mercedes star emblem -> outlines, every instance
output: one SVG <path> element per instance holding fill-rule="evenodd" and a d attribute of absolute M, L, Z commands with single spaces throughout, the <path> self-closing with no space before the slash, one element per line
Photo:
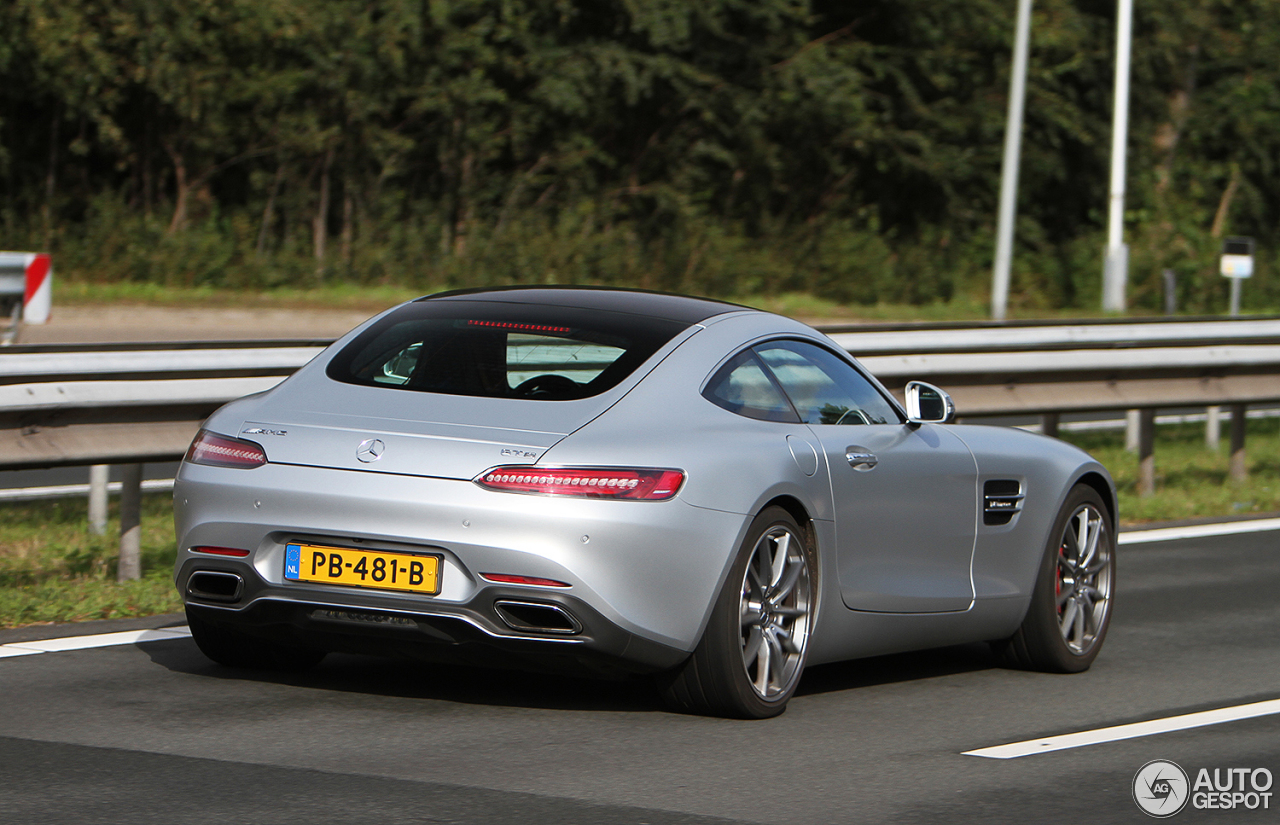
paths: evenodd
<path fill-rule="evenodd" d="M 364 463 L 370 463 L 378 460 L 382 455 L 385 449 L 385 443 L 379 439 L 366 439 L 359 444 L 356 453 L 358 460 Z"/>

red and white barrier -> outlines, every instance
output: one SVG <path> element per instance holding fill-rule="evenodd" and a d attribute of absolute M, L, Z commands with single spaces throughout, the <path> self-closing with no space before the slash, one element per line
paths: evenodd
<path fill-rule="evenodd" d="M 43 324 L 47 322 L 51 313 L 52 293 L 52 271 L 50 255 L 42 253 L 0 252 L 0 292 L 16 295 L 21 291 L 22 299 L 22 321 L 29 324 Z"/>

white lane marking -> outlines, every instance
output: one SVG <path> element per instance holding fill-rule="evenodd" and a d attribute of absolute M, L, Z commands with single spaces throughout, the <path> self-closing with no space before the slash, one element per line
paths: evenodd
<path fill-rule="evenodd" d="M 124 645 L 189 637 L 191 633 L 187 626 L 176 627 L 59 638 L 6 644 L 0 646 L 0 658 L 30 655 L 51 652 L 58 652 Z"/>
<path fill-rule="evenodd" d="M 18 647 L 0 646 L 0 658 L 14 657 L 19 656 L 31 655 L 43 652 L 35 650 L 20 648 Z"/>
<path fill-rule="evenodd" d="M 963 755 L 1000 759 L 1009 759 L 1042 753 L 1184 730 L 1280 713 L 1280 700 L 1268 700 L 1260 702 L 1111 727 L 1001 745 L 964 752 Z"/>
<path fill-rule="evenodd" d="M 1196 525 L 1125 532 L 1119 534 L 1117 542 L 1121 545 L 1145 543 L 1190 538 L 1197 538 L 1257 532 L 1280 530 L 1280 518 L 1273 518 L 1246 521 Z"/>

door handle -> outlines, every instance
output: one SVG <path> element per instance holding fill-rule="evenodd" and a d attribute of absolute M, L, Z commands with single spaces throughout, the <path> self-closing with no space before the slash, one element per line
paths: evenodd
<path fill-rule="evenodd" d="M 874 468 L 878 463 L 878 459 L 875 454 L 862 448 L 856 447 L 849 447 L 846 451 L 846 458 L 850 466 L 857 470 L 865 472 Z"/>

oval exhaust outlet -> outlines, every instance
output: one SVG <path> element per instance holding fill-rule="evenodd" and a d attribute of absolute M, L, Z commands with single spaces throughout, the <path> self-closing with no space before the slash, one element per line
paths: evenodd
<path fill-rule="evenodd" d="M 566 635 L 576 634 L 582 631 L 582 626 L 569 612 L 558 606 L 552 604 L 506 600 L 499 600 L 494 603 L 495 611 L 507 626 L 516 631 Z"/>

